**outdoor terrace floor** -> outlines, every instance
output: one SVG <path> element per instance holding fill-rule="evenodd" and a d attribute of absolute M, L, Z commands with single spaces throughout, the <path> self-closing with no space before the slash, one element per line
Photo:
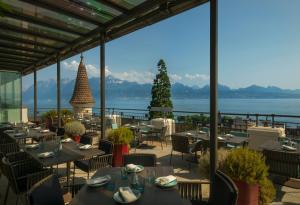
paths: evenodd
<path fill-rule="evenodd" d="M 192 165 L 190 171 L 187 161 L 181 159 L 181 154 L 173 152 L 173 162 L 174 172 L 178 179 L 179 180 L 206 180 L 200 172 L 200 168 L 196 165 Z M 272 205 L 300 205 L 300 189 L 296 189 L 285 186 L 276 185 L 277 194 L 276 198 Z M 153 146 L 150 141 L 148 148 L 137 149 L 135 153 L 153 153 L 157 155 L 158 166 L 169 166 L 169 159 L 171 150 L 171 146 L 170 144 L 166 147 L 165 143 L 162 151 L 160 143 L 154 142 Z M 0 200 L 1 200 L 0 204 L 2 205 L 6 186 L 8 181 L 3 177 L 1 177 L 0 182 L 1 186 L 0 187 Z M 87 178 L 87 174 L 83 172 L 76 168 L 76 174 L 75 183 L 82 183 Z M 8 205 L 16 204 L 15 203 L 16 198 L 13 194 L 11 190 L 9 194 Z M 209 186 L 204 184 L 202 192 L 204 198 L 208 197 Z M 65 170 L 65 165 L 60 165 L 58 171 L 61 174 L 63 174 Z M 134 149 L 131 149 L 130 153 L 134 153 Z M 93 172 L 89 175 L 92 176 Z M 296 182 L 300 184 L 300 181 Z M 72 164 L 71 168 L 74 166 Z M 71 176 L 72 178 L 72 171 Z"/>

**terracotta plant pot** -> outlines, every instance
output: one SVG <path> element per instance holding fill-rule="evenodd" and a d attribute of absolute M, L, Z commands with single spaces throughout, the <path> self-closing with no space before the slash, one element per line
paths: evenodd
<path fill-rule="evenodd" d="M 81 137 L 79 136 L 73 136 L 72 138 L 75 142 L 80 143 L 80 141 Z"/>
<path fill-rule="evenodd" d="M 126 144 L 116 144 L 118 145 L 114 145 L 113 160 L 113 166 L 115 167 L 119 167 L 123 166 L 123 156 L 124 154 L 128 154 L 129 152 L 128 145 Z"/>
<path fill-rule="evenodd" d="M 235 183 L 238 189 L 238 196 L 237 205 L 258 205 L 259 201 L 259 185 L 257 184 L 253 184 L 255 185 L 248 184 L 242 181 L 240 181 L 234 180 Z"/>

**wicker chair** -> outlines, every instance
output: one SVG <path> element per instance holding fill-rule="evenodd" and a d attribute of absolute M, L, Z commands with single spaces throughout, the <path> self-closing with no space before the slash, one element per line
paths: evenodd
<path fill-rule="evenodd" d="M 182 199 L 193 201 L 202 201 L 202 185 L 205 184 L 209 184 L 209 182 L 207 181 L 200 181 L 202 182 L 196 181 L 179 181 L 178 184 L 178 190 Z"/>
<path fill-rule="evenodd" d="M 123 158 L 123 165 L 132 164 L 143 165 L 141 166 L 155 167 L 156 165 L 156 155 L 154 154 L 138 154 L 134 153 L 136 154 L 132 154 L 124 155 Z"/>
<path fill-rule="evenodd" d="M 299 178 L 300 176 L 300 158 L 299 153 L 285 152 L 281 151 L 269 150 L 263 150 L 263 155 L 265 156 L 266 162 L 266 163 L 269 167 L 269 172 L 272 173 L 277 174 L 288 177 Z"/>
<path fill-rule="evenodd" d="M 237 201 L 238 190 L 236 186 L 232 180 L 226 175 L 223 173 L 217 170 L 216 175 L 215 181 L 215 185 L 218 189 L 213 193 L 212 194 L 209 201 L 207 202 L 200 199 L 198 200 L 191 199 L 191 203 L 194 205 L 236 205 Z"/>
<path fill-rule="evenodd" d="M 181 152 L 182 156 L 182 160 L 183 158 L 183 154 L 191 154 L 191 147 L 189 143 L 189 140 L 187 136 L 175 135 L 173 135 L 171 136 L 172 140 L 172 148 L 170 156 L 170 164 L 172 163 L 173 151 Z"/>
<path fill-rule="evenodd" d="M 50 175 L 37 183 L 30 189 L 27 195 L 27 200 L 29 205 L 64 205 L 63 193 L 60 186 L 58 178 L 56 175 Z M 48 190 L 52 189 L 51 190 L 51 191 Z"/>
<path fill-rule="evenodd" d="M 52 169 L 45 169 L 41 167 L 43 166 L 36 161 L 31 159 L 20 161 L 22 162 L 16 163 L 10 163 L 5 157 L 4 159 L 3 157 L 1 166 L 3 174 L 6 176 L 9 182 L 9 185 L 15 194 L 16 194 L 17 198 L 16 204 L 18 204 L 19 198 L 25 194 L 31 187 L 34 184 L 52 173 Z M 5 203 L 6 205 L 9 188 L 8 186 L 4 201 L 4 205 Z"/>
<path fill-rule="evenodd" d="M 162 150 L 163 148 L 163 140 L 166 144 L 167 147 L 167 126 L 163 126 L 165 127 L 162 127 L 161 132 L 159 136 L 159 138 L 161 145 Z"/>
<path fill-rule="evenodd" d="M 88 159 L 74 161 L 73 176 L 73 181 L 74 183 L 75 175 L 75 168 L 77 167 L 81 170 L 87 173 L 87 177 L 89 180 L 89 173 L 98 169 L 106 167 L 111 167 L 112 165 L 112 154 L 106 154 L 104 155 L 100 155 L 92 157 Z"/>

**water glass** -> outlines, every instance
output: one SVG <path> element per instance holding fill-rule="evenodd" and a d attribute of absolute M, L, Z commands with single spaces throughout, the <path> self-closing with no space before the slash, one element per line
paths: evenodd
<path fill-rule="evenodd" d="M 153 184 L 155 183 L 156 175 L 156 171 L 154 170 L 147 170 L 147 182 L 152 185 Z"/>
<path fill-rule="evenodd" d="M 121 171 L 121 179 L 123 180 L 127 180 L 128 178 L 128 174 L 126 170 L 124 169 L 126 168 L 122 168 Z"/>
<path fill-rule="evenodd" d="M 139 179 L 137 183 L 133 184 L 131 184 L 131 188 L 134 190 L 135 190 L 140 193 L 144 193 L 145 185 L 145 178 L 139 177 Z"/>

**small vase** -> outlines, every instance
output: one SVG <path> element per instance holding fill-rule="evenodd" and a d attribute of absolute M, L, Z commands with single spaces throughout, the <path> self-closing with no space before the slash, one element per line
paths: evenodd
<path fill-rule="evenodd" d="M 79 134 L 78 136 L 74 136 L 72 137 L 75 142 L 80 143 L 81 136 L 80 138 Z"/>

